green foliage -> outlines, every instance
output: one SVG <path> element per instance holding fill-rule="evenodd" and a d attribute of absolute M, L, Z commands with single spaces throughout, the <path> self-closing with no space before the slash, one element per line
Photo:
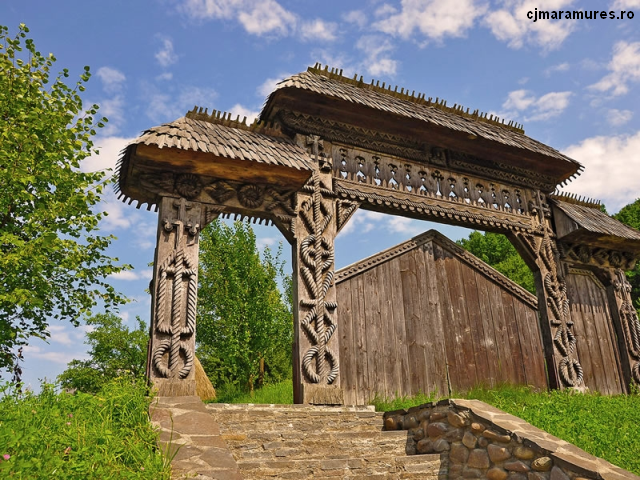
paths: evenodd
<path fill-rule="evenodd" d="M 88 66 L 73 88 L 63 82 L 70 75 L 66 69 L 53 78 L 50 74 L 56 59 L 53 55 L 44 56 L 36 49 L 32 40 L 26 38 L 27 27 L 21 24 L 17 35 L 10 38 L 7 27 L 0 26 L 0 368 L 10 368 L 14 360 L 12 352 L 15 346 L 27 344 L 30 337 L 46 338 L 49 318 L 68 320 L 75 324 L 100 301 L 107 309 L 125 300 L 104 279 L 109 275 L 127 267 L 113 265 L 115 260 L 103 254 L 113 238 L 94 235 L 102 214 L 93 213 L 92 208 L 99 201 L 104 185 L 104 172 L 86 173 L 80 171 L 81 161 L 93 153 L 92 137 L 107 119 L 96 120 L 97 104 L 83 112 L 80 95 L 90 77 Z"/>
<path fill-rule="evenodd" d="M 170 479 L 170 465 L 155 448 L 157 436 L 148 420 L 149 399 L 145 382 L 128 379 L 114 379 L 104 385 L 97 395 L 56 393 L 52 385 L 44 385 L 41 393 L 37 395 L 30 393 L 18 395 L 6 386 L 2 389 L 4 394 L 0 399 L 0 478 L 51 479 L 123 478 L 138 479 Z"/>
<path fill-rule="evenodd" d="M 284 405 L 293 404 L 293 385 L 291 379 L 276 383 L 268 384 L 249 393 L 242 389 L 228 384 L 226 388 L 216 391 L 216 399 L 207 403 L 226 403 L 239 404 L 243 403 L 264 404 L 277 404 Z"/>
<path fill-rule="evenodd" d="M 533 274 L 509 240 L 503 234 L 488 233 L 482 233 L 475 231 L 470 234 L 468 239 L 462 239 L 455 242 L 530 292 L 535 294 L 535 284 Z"/>
<path fill-rule="evenodd" d="M 267 248 L 260 254 L 256 246 L 255 235 L 249 224 L 238 222 L 229 227 L 220 221 L 215 221 L 202 231 L 200 242 L 200 259 L 198 315 L 198 358 L 217 389 L 224 389 L 227 384 L 249 390 L 267 381 L 279 381 L 291 376 L 291 354 L 293 330 L 290 295 L 291 289 L 291 278 L 284 276 L 280 249 L 274 254 Z M 278 277 L 284 278 L 286 296 L 282 298 L 277 282 Z M 261 358 L 265 364 L 266 378 L 262 377 L 260 368 Z"/>
<path fill-rule="evenodd" d="M 419 405 L 439 400 L 439 398 L 436 391 L 430 394 L 425 394 L 421 393 L 414 396 L 408 396 L 393 398 L 387 398 L 376 395 L 370 404 L 375 406 L 376 411 L 390 411 L 402 409 L 407 409 L 413 406 Z"/>
<path fill-rule="evenodd" d="M 640 230 L 640 198 L 634 202 L 622 208 L 617 214 L 613 215 L 613 218 L 637 230 Z M 631 295 L 635 306 L 640 315 L 640 262 L 638 262 L 633 270 L 626 272 L 627 278 L 632 287 Z"/>
<path fill-rule="evenodd" d="M 74 388 L 87 393 L 95 393 L 112 379 L 121 376 L 128 376 L 141 379 L 145 373 L 145 368 L 148 338 L 148 331 L 143 321 L 137 316 L 137 328 L 131 331 L 123 323 L 121 318 L 112 314 L 99 314 L 87 320 L 87 325 L 95 328 L 87 333 L 85 344 L 90 345 L 90 359 L 85 361 L 73 360 L 68 364 L 68 368 L 57 378 L 64 388 Z"/>

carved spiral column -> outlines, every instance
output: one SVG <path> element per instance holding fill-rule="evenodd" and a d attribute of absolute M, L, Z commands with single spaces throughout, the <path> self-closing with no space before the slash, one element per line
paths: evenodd
<path fill-rule="evenodd" d="M 295 240 L 293 246 L 294 282 L 296 304 L 294 310 L 295 334 L 294 369 L 294 396 L 297 403 L 342 404 L 339 374 L 339 355 L 336 312 L 337 307 L 334 280 L 334 240 L 337 232 L 336 199 L 331 187 L 331 171 L 315 171 L 312 177 L 298 195 L 298 214 L 295 221 Z"/>
<path fill-rule="evenodd" d="M 147 365 L 147 375 L 160 396 L 173 396 L 196 395 L 194 362 L 198 277 L 199 232 L 203 225 L 202 216 L 204 210 L 200 203 L 187 201 L 183 198 L 163 197 L 160 203 L 157 243 L 155 255 L 153 281 L 151 285 L 152 299 L 150 338 Z"/>
<path fill-rule="evenodd" d="M 557 245 L 551 229 L 543 219 L 536 234 L 515 234 L 513 238 L 519 243 L 519 251 L 528 253 L 535 266 L 536 289 L 539 302 L 540 325 L 545 352 L 550 388 L 579 388 L 583 386 L 583 370 L 577 357 L 576 344 L 576 338 L 571 317 L 570 304 L 567 295 L 567 287 Z"/>
<path fill-rule="evenodd" d="M 637 384 L 640 384 L 640 323 L 636 309 L 634 307 L 631 296 L 631 285 L 627 280 L 624 270 L 620 269 L 614 269 L 611 274 L 615 303 L 612 307 L 613 315 L 623 333 L 625 350 L 621 344 L 621 357 L 628 357 L 623 359 L 623 365 L 630 371 L 624 372 L 632 378 L 626 380 L 631 380 Z M 624 364 L 628 361 L 628 365 Z"/>

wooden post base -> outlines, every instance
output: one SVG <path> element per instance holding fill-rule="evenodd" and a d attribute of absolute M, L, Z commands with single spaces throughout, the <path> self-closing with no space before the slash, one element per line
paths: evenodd
<path fill-rule="evenodd" d="M 342 389 L 338 386 L 325 385 L 307 384 L 304 383 L 301 385 L 302 389 L 302 399 L 304 404 L 323 405 L 343 405 L 344 403 Z"/>

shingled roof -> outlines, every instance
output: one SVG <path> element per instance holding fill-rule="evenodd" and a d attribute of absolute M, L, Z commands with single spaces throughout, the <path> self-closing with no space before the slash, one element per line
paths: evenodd
<path fill-rule="evenodd" d="M 549 162 L 539 162 L 540 157 L 555 162 L 556 176 L 562 181 L 579 172 L 584 168 L 581 164 L 552 148 L 525 135 L 521 125 L 516 125 L 512 122 L 502 123 L 498 119 L 476 111 L 471 113 L 459 106 L 447 107 L 445 102 L 425 98 L 425 95 L 399 91 L 388 86 L 363 82 L 362 77 L 347 78 L 341 75 L 341 71 L 323 69 L 318 65 L 286 79 L 278 84 L 275 91 L 270 95 L 261 114 L 260 119 L 274 119 L 279 108 L 290 108 L 294 106 L 299 111 L 305 114 L 305 108 L 311 108 L 300 99 L 302 93 L 319 95 L 323 97 L 388 114 L 423 123 L 425 131 L 430 126 L 439 128 L 458 135 L 461 139 L 475 139 L 477 144 L 486 141 L 495 146 L 500 145 L 509 149 L 533 153 L 537 161 L 528 167 L 532 170 L 539 166 L 542 170 L 548 166 Z M 324 108 L 323 112 L 330 112 L 326 102 L 317 108 Z M 294 96 L 293 103 L 287 103 L 287 90 L 290 96 Z M 337 110 L 342 108 L 336 104 L 331 107 Z M 296 98 L 295 91 L 301 92 Z"/>
<path fill-rule="evenodd" d="M 304 149 L 295 145 L 290 138 L 283 135 L 276 135 L 277 130 L 266 126 L 262 128 L 246 125 L 240 122 L 228 121 L 228 125 L 190 118 L 186 116 L 178 119 L 173 122 L 150 128 L 129 145 L 145 144 L 157 146 L 158 148 L 173 147 L 180 149 L 210 153 L 218 157 L 291 167 L 300 170 L 313 170 L 313 162 Z M 268 131 L 271 135 L 262 133 Z"/>

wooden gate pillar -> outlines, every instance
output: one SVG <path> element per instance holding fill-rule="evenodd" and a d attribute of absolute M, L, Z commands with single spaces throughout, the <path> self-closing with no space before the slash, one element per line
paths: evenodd
<path fill-rule="evenodd" d="M 637 312 L 633 304 L 631 296 L 631 285 L 627 280 L 624 269 L 609 269 L 611 282 L 607 289 L 611 313 L 618 338 L 618 343 L 623 373 L 626 387 L 633 381 L 640 386 L 640 323 Z"/>
<path fill-rule="evenodd" d="M 161 396 L 175 396 L 196 395 L 195 372 L 194 364 L 198 274 L 199 232 L 203 225 L 202 216 L 204 209 L 200 203 L 189 201 L 183 198 L 163 197 L 159 203 L 158 231 L 154 262 L 154 275 L 150 288 L 152 295 L 150 334 L 147 362 L 147 377 Z"/>
<path fill-rule="evenodd" d="M 339 354 L 336 311 L 337 307 L 334 280 L 334 240 L 337 233 L 336 197 L 332 190 L 332 179 L 330 169 L 318 169 L 297 196 L 298 209 L 294 230 L 295 234 L 292 246 L 293 261 L 294 313 L 294 403 L 343 404 L 339 374 Z"/>
<path fill-rule="evenodd" d="M 583 387 L 583 370 L 577 357 L 576 342 L 571 315 L 563 266 L 551 229 L 543 219 L 540 230 L 542 235 L 524 234 L 516 234 L 509 236 L 512 242 L 534 273 L 538 302 L 540 327 L 545 355 L 550 389 L 568 388 L 567 387 L 579 388 Z"/>

